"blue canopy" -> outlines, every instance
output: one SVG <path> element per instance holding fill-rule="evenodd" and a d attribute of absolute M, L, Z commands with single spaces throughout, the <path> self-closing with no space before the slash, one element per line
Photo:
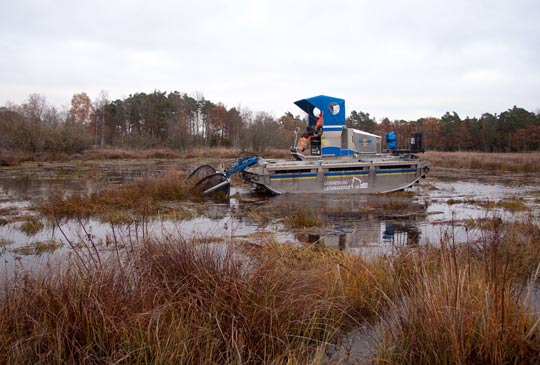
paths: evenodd
<path fill-rule="evenodd" d="M 319 116 L 313 113 L 316 108 L 323 112 L 323 130 L 340 130 L 346 125 L 345 112 L 345 100 L 333 97 L 322 95 L 299 100 L 294 103 L 308 114 L 309 118 L 308 117 L 309 126 L 314 126 Z"/>

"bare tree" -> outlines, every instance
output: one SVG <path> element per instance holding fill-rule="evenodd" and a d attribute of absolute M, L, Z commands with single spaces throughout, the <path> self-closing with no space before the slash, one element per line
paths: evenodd
<path fill-rule="evenodd" d="M 101 146 L 104 146 L 105 142 L 105 109 L 109 102 L 108 98 L 108 94 L 105 90 L 101 90 L 97 98 L 94 102 L 94 112 L 92 118 L 94 123 L 95 139 L 95 145 L 98 146 L 98 141 Z"/>

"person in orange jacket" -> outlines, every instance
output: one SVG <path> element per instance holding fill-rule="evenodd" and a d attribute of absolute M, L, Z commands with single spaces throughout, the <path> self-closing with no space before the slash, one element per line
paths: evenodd
<path fill-rule="evenodd" d="M 308 127 L 308 130 L 303 134 L 298 142 L 297 147 L 298 150 L 302 152 L 309 146 L 310 141 L 312 138 L 320 136 L 322 134 L 323 120 L 323 112 L 321 111 L 318 119 L 314 126 L 315 127 Z"/>

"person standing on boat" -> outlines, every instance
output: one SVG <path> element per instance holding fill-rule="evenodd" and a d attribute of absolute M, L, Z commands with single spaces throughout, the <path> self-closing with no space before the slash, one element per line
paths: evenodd
<path fill-rule="evenodd" d="M 314 126 L 308 126 L 307 130 L 301 137 L 297 145 L 297 149 L 302 152 L 307 148 L 312 138 L 317 138 L 321 136 L 323 127 L 323 112 L 321 111 L 318 119 Z"/>

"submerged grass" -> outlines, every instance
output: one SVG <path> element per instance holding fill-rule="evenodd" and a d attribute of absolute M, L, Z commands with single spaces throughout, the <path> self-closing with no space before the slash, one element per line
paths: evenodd
<path fill-rule="evenodd" d="M 476 205 L 488 209 L 500 208 L 511 212 L 526 211 L 530 209 L 524 199 L 518 197 L 514 197 L 495 201 L 489 200 L 467 199 L 448 199 L 446 202 L 448 205 L 461 204 Z"/>
<path fill-rule="evenodd" d="M 415 208 L 414 204 L 408 200 L 385 200 L 387 199 L 379 201 L 371 201 L 367 203 L 364 208 L 366 211 L 383 212 L 412 212 Z"/>
<path fill-rule="evenodd" d="M 29 236 L 32 236 L 36 234 L 43 229 L 44 226 L 42 222 L 36 217 L 31 216 L 33 217 L 28 217 L 26 221 L 25 222 L 21 224 L 20 228 L 21 232 L 22 232 Z"/>
<path fill-rule="evenodd" d="M 529 210 L 529 208 L 523 199 L 519 198 L 514 198 L 512 199 L 507 199 L 497 202 L 496 206 L 512 212 Z"/>
<path fill-rule="evenodd" d="M 45 241 L 36 242 L 30 245 L 22 246 L 13 248 L 10 252 L 19 255 L 40 255 L 44 253 L 51 253 L 53 252 L 62 246 L 62 244 L 58 242 L 53 240 Z"/>

